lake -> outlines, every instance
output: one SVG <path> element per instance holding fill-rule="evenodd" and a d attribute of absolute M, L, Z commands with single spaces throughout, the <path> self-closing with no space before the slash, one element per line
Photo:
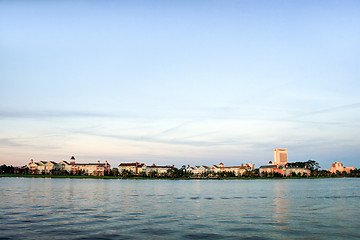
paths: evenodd
<path fill-rule="evenodd" d="M 229 180 L 134 180 L 110 179 L 15 178 L 0 178 L 0 239 L 156 239 L 325 239 L 360 239 L 360 179 L 343 178 L 329 179 Z"/>

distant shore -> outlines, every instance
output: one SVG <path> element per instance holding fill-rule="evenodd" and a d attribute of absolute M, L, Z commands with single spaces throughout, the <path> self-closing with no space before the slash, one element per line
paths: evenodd
<path fill-rule="evenodd" d="M 290 177 L 234 177 L 198 177 L 200 178 L 194 177 L 182 177 L 178 178 L 164 177 L 150 177 L 134 176 L 130 177 L 112 176 L 92 176 L 70 175 L 35 175 L 25 174 L 27 175 L 21 174 L 0 174 L 0 177 L 7 177 L 30 178 L 64 178 L 87 179 L 122 179 L 145 180 L 250 180 L 261 179 L 265 180 L 272 179 L 312 179 L 335 178 L 345 178 L 344 176 L 328 176 L 306 177 L 296 177 L 298 176 Z M 358 177 L 353 177 L 347 176 L 346 178 L 356 178 Z"/>

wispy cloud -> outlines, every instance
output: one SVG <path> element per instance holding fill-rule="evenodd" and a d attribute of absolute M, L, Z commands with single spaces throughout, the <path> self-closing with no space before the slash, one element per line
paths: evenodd
<path fill-rule="evenodd" d="M 21 147 L 26 146 L 25 144 L 17 142 L 15 138 L 15 140 L 11 138 L 0 138 L 0 144 L 1 146 L 14 147 Z"/>
<path fill-rule="evenodd" d="M 61 118 L 120 118 L 137 117 L 137 115 L 133 113 L 120 113 L 114 114 L 108 113 L 92 112 L 70 111 L 8 111 L 0 110 L 0 118 L 7 118 L 30 119 L 38 119 Z"/>
<path fill-rule="evenodd" d="M 335 112 L 354 109 L 360 108 L 360 103 L 353 103 L 351 104 L 350 104 L 339 106 L 323 109 L 315 111 L 305 113 L 294 116 L 296 118 L 309 116 L 321 114 Z"/>
<path fill-rule="evenodd" d="M 34 136 L 30 137 L 14 138 L 0 138 L 0 149 L 1 147 L 12 148 L 20 148 L 29 150 L 30 149 L 51 150 L 58 149 L 62 148 L 60 146 L 52 145 L 50 145 L 46 142 L 42 142 L 40 141 L 44 139 L 49 140 L 49 138 L 57 137 L 61 137 L 63 135 L 46 135 L 42 136 Z"/>
<path fill-rule="evenodd" d="M 191 137 L 183 137 L 167 138 L 163 138 L 145 135 L 134 136 L 134 135 L 109 134 L 97 133 L 88 131 L 80 130 L 72 130 L 71 133 L 74 133 L 94 136 L 99 137 L 113 138 L 113 139 L 133 141 L 153 143 L 159 143 L 176 145 L 197 146 L 211 146 L 230 145 L 241 144 L 233 139 L 213 141 L 210 140 L 206 141 L 196 140 L 192 140 Z"/>

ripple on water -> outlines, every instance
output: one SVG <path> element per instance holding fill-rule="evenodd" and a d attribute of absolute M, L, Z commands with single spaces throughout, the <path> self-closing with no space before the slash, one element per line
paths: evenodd
<path fill-rule="evenodd" d="M 136 181 L 117 181 L 67 180 L 48 180 L 45 186 L 39 178 L 28 182 L 27 179 L 1 179 L 0 191 L 7 193 L 0 195 L 0 238 L 18 239 L 20 235 L 25 238 L 38 239 L 166 239 L 293 239 L 301 238 L 336 239 L 360 239 L 359 226 L 360 209 L 358 203 L 360 188 L 359 179 L 351 179 L 347 185 L 334 179 L 321 181 L 304 179 L 300 181 L 285 180 L 279 181 L 197 181 Z M 25 198 L 20 198 L 18 192 L 24 192 Z M 6 189 L 15 189 L 14 194 Z M 36 189 L 31 193 L 29 189 Z"/>
<path fill-rule="evenodd" d="M 194 197 L 191 197 L 188 199 L 197 200 L 201 198 L 198 196 Z"/>
<path fill-rule="evenodd" d="M 145 228 L 137 230 L 141 233 L 148 235 L 160 236 L 167 235 L 172 235 L 178 232 L 180 232 L 179 231 L 167 229 L 161 228 Z"/>
<path fill-rule="evenodd" d="M 228 228 L 227 231 L 233 232 L 237 232 L 246 233 L 252 232 L 257 230 L 256 228 L 248 227 L 236 227 L 232 228 Z"/>
<path fill-rule="evenodd" d="M 187 239 L 224 239 L 224 236 L 218 234 L 212 233 L 196 232 L 197 233 L 184 234 L 183 237 Z"/>
<path fill-rule="evenodd" d="M 79 240 L 90 240 L 88 239 L 96 240 L 100 240 L 117 239 L 126 240 L 130 239 L 134 239 L 134 236 L 126 235 L 118 233 L 99 233 L 97 234 L 88 234 L 84 236 L 81 236 L 74 239 Z"/>

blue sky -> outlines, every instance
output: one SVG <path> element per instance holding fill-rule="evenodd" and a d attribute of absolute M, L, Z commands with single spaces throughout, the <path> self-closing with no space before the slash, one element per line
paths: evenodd
<path fill-rule="evenodd" d="M 235 165 L 251 162 L 258 167 L 273 159 L 273 148 L 288 148 L 289 162 L 315 159 L 324 168 L 329 168 L 331 162 L 340 161 L 346 166 L 360 167 L 360 66 L 360 3 L 356 1 L 99 1 L 2 1 L 0 3 L 0 163 L 19 165 L 27 164 L 30 159 L 59 161 L 68 159 L 74 154 L 79 162 L 107 160 L 114 166 L 126 161 L 176 165 L 215 164 Z"/>

